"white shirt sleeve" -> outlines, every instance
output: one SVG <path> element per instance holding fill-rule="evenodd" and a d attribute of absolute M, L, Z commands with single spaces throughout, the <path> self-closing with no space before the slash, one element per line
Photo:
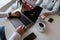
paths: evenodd
<path fill-rule="evenodd" d="M 14 32 L 10 38 L 7 40 L 18 40 L 21 36 L 19 33 L 15 32 Z"/>
<path fill-rule="evenodd" d="M 14 3 L 6 10 L 6 12 L 13 12 L 15 10 L 21 7 L 20 2 L 18 2 L 18 0 Z M 17 2 L 18 2 L 18 3 Z"/>
<path fill-rule="evenodd" d="M 59 9 L 60 5 L 60 1 L 57 1 L 54 6 L 52 10 L 50 11 L 47 12 L 51 14 L 52 14 L 56 13 Z"/>
<path fill-rule="evenodd" d="M 4 12 L 0 12 L 0 18 L 4 17 L 8 17 L 9 16 L 8 13 Z"/>
<path fill-rule="evenodd" d="M 40 4 L 44 1 L 42 0 L 37 0 L 35 4 L 35 5 L 40 6 Z"/>

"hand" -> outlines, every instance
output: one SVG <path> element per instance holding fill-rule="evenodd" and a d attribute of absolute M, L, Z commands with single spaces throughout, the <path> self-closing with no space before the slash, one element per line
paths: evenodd
<path fill-rule="evenodd" d="M 13 13 L 9 13 L 9 16 L 18 16 L 19 17 L 20 16 L 20 12 L 18 11 L 17 11 Z"/>
<path fill-rule="evenodd" d="M 41 18 L 44 19 L 50 14 L 46 12 L 42 15 L 41 14 Z"/>
<path fill-rule="evenodd" d="M 16 32 L 17 32 L 22 36 L 26 31 L 27 30 L 25 26 L 23 25 L 19 26 L 16 30 Z"/>

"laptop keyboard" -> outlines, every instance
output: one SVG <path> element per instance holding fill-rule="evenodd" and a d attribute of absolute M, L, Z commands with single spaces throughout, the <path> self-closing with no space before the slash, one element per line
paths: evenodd
<path fill-rule="evenodd" d="M 19 19 L 22 23 L 26 26 L 32 23 L 27 19 L 27 18 L 22 15 Z"/>

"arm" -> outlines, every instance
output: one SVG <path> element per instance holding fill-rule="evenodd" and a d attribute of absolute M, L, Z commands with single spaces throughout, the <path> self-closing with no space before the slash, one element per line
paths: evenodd
<path fill-rule="evenodd" d="M 18 0 L 10 6 L 6 11 L 7 12 L 12 12 L 17 9 L 17 2 Z M 19 5 L 19 4 L 18 3 L 18 5 Z"/>
<path fill-rule="evenodd" d="M 3 17 L 8 17 L 9 16 L 8 13 L 2 12 L 0 12 L 0 18 Z"/>
<path fill-rule="evenodd" d="M 60 5 L 60 0 L 58 0 L 55 4 L 52 10 L 51 11 L 47 11 L 41 15 L 41 18 L 44 19 L 51 14 L 53 14 L 57 12 L 58 12 Z"/>
<path fill-rule="evenodd" d="M 20 12 L 18 11 L 14 12 L 7 13 L 3 12 L 0 12 L 0 18 L 5 17 L 12 17 L 10 16 L 15 17 L 20 17 Z"/>
<path fill-rule="evenodd" d="M 37 0 L 35 4 L 35 5 L 39 6 L 42 2 L 44 0 Z"/>
<path fill-rule="evenodd" d="M 14 32 L 10 38 L 7 40 L 18 40 L 21 36 L 18 32 Z"/>
<path fill-rule="evenodd" d="M 60 5 L 60 1 L 57 1 L 54 6 L 52 10 L 50 11 L 47 12 L 51 14 L 52 14 L 56 13 L 59 9 Z"/>
<path fill-rule="evenodd" d="M 16 33 L 15 31 L 12 35 L 8 40 L 16 40 L 20 39 L 20 38 L 26 31 L 26 27 L 25 29 L 24 25 L 20 26 L 16 29 Z"/>

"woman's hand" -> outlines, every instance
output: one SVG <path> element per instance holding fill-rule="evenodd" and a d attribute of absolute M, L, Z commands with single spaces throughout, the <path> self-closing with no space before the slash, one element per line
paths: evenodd
<path fill-rule="evenodd" d="M 13 13 L 9 13 L 9 16 L 12 16 L 15 17 L 13 16 L 18 17 L 20 16 L 20 12 L 18 11 L 17 11 Z"/>
<path fill-rule="evenodd" d="M 16 30 L 16 32 L 17 32 L 22 36 L 26 31 L 27 30 L 25 26 L 23 25 L 19 26 Z"/>

